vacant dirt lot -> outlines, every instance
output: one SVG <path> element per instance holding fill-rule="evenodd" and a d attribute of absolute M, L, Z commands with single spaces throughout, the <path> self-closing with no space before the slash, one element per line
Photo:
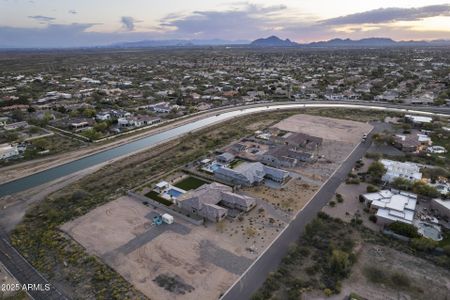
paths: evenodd
<path fill-rule="evenodd" d="M 363 134 L 368 132 L 373 128 L 370 124 L 346 120 L 323 117 L 300 114 L 298 114 L 281 121 L 273 126 L 280 129 L 288 131 L 299 132 L 322 138 L 327 140 L 331 140 L 344 142 L 355 143 L 359 142 Z"/>
<path fill-rule="evenodd" d="M 263 186 L 244 188 L 243 190 L 246 194 L 256 198 L 262 199 L 284 210 L 287 210 L 295 212 L 301 209 L 312 197 L 319 188 L 320 186 L 309 184 L 300 179 L 291 179 L 287 184 L 280 189 L 275 189 Z"/>
<path fill-rule="evenodd" d="M 128 197 L 122 197 L 106 204 L 75 220 L 63 225 L 61 229 L 69 234 L 91 253 L 101 258 L 149 298 L 156 299 L 216 299 L 234 282 L 286 224 L 277 217 L 283 218 L 282 213 L 261 203 L 253 210 L 245 215 L 239 220 L 226 220 L 222 223 L 216 224 L 209 223 L 205 226 L 196 226 L 177 218 L 172 225 L 152 226 L 152 218 L 157 211 Z"/>

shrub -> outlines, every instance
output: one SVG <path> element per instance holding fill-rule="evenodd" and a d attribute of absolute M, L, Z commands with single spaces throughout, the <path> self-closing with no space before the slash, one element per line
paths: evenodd
<path fill-rule="evenodd" d="M 333 207 L 336 205 L 336 202 L 332 200 L 332 201 L 329 202 L 329 204 L 332 208 Z"/>
<path fill-rule="evenodd" d="M 378 222 L 377 221 L 377 216 L 375 215 L 370 215 L 369 218 L 370 221 L 374 223 Z"/>
<path fill-rule="evenodd" d="M 396 272 L 391 275 L 391 281 L 394 287 L 409 287 L 410 285 L 410 281 L 409 277 L 404 274 L 397 272 Z"/>
<path fill-rule="evenodd" d="M 331 289 L 327 288 L 325 290 L 324 288 L 324 293 L 326 297 L 331 297 L 329 296 L 333 295 L 333 291 Z"/>
<path fill-rule="evenodd" d="M 391 183 L 392 187 L 393 187 L 400 190 L 405 190 L 407 191 L 411 189 L 412 185 L 411 181 L 408 180 L 404 178 L 398 177 L 399 178 L 395 178 L 393 182 Z"/>
<path fill-rule="evenodd" d="M 338 193 L 336 195 L 336 199 L 338 203 L 342 203 L 344 200 L 342 195 Z"/>
<path fill-rule="evenodd" d="M 387 277 L 384 270 L 381 269 L 377 267 L 367 266 L 369 267 L 364 268 L 363 272 L 366 277 L 370 282 L 375 283 L 382 283 L 386 281 Z"/>
<path fill-rule="evenodd" d="M 437 242 L 427 238 L 423 237 L 419 237 L 417 238 L 413 238 L 411 241 L 411 246 L 415 249 L 419 250 L 420 251 L 430 251 L 437 247 Z"/>
<path fill-rule="evenodd" d="M 360 179 L 358 178 L 348 178 L 346 181 L 347 184 L 360 184 Z"/>
<path fill-rule="evenodd" d="M 420 235 L 417 230 L 417 229 L 414 225 L 408 224 L 401 222 L 397 221 L 388 225 L 388 228 L 395 233 L 411 238 L 416 238 L 420 237 Z"/>
<path fill-rule="evenodd" d="M 440 196 L 440 192 L 435 188 L 425 183 L 420 181 L 416 181 L 412 186 L 412 188 L 413 192 L 419 195 L 426 197 L 432 198 L 436 198 Z"/>
<path fill-rule="evenodd" d="M 384 166 L 381 162 L 375 161 L 370 165 L 368 169 L 368 173 L 370 176 L 373 182 L 381 182 L 381 179 L 384 174 L 385 174 L 386 170 Z"/>
<path fill-rule="evenodd" d="M 370 186 L 367 186 L 366 190 L 369 194 L 370 193 L 378 192 L 379 190 L 378 188 L 372 185 L 368 185 Z"/>

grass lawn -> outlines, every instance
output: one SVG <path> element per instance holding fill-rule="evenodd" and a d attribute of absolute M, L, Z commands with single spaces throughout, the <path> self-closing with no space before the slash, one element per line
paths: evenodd
<path fill-rule="evenodd" d="M 191 176 L 188 177 L 180 181 L 173 185 L 176 187 L 184 190 L 187 191 L 195 189 L 203 185 L 209 183 L 207 182 L 202 180 Z"/>
<path fill-rule="evenodd" d="M 233 169 L 242 163 L 243 163 L 243 161 L 239 159 L 236 159 L 232 161 L 229 166 L 232 170 Z"/>
<path fill-rule="evenodd" d="M 167 206 L 171 206 L 173 204 L 172 202 L 161 197 L 160 197 L 158 193 L 154 191 L 151 191 L 148 193 L 144 195 L 149 198 Z"/>

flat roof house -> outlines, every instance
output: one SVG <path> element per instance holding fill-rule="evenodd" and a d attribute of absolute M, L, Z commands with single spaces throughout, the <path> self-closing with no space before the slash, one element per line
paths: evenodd
<path fill-rule="evenodd" d="M 405 115 L 405 119 L 415 124 L 421 125 L 426 123 L 430 123 L 432 122 L 432 118 L 430 117 L 414 115 Z"/>
<path fill-rule="evenodd" d="M 322 145 L 323 139 L 318 137 L 311 136 L 307 134 L 301 133 L 289 132 L 281 136 L 276 135 L 270 137 L 270 141 L 276 144 L 287 145 L 293 148 L 300 148 L 310 150 L 315 150 Z"/>
<path fill-rule="evenodd" d="M 232 154 L 228 152 L 224 152 L 216 157 L 216 160 L 221 163 L 225 163 L 226 164 L 232 162 L 235 158 L 236 157 Z"/>
<path fill-rule="evenodd" d="M 384 165 L 385 169 L 386 167 L 386 172 L 382 178 L 383 181 L 392 182 L 396 178 L 400 177 L 411 181 L 418 180 L 422 179 L 422 174 L 418 165 L 414 163 L 410 162 L 401 162 L 383 159 L 379 161 Z"/>
<path fill-rule="evenodd" d="M 382 190 L 375 193 L 369 193 L 362 195 L 362 196 L 365 201 L 366 206 L 368 206 L 372 212 L 376 212 L 377 219 L 377 223 L 384 225 L 397 221 L 409 224 L 412 224 L 414 217 L 417 200 L 417 195 L 401 191 L 393 190 Z"/>
<path fill-rule="evenodd" d="M 256 206 L 256 201 L 254 198 L 233 193 L 231 187 L 218 183 L 212 183 L 203 185 L 196 189 L 180 196 L 177 200 L 178 206 L 185 210 L 199 215 L 213 222 L 217 222 L 225 218 L 228 214 L 228 209 L 236 209 L 240 211 L 248 211 Z"/>
<path fill-rule="evenodd" d="M 13 146 L 9 144 L 1 144 L 0 147 L 0 160 L 6 159 L 15 156 L 19 154 L 19 152 L 17 146 Z"/>
<path fill-rule="evenodd" d="M 266 166 L 259 162 L 252 163 L 243 163 L 239 165 L 234 169 L 227 168 L 225 167 L 221 167 L 214 171 L 214 174 L 217 179 L 233 185 L 249 186 L 253 186 L 261 184 L 264 180 L 264 178 L 270 179 L 278 182 L 282 182 L 289 176 L 289 172 L 279 169 L 274 168 L 269 166 Z"/>
<path fill-rule="evenodd" d="M 314 157 L 312 154 L 297 150 L 287 145 L 283 145 L 285 146 L 280 146 L 269 149 L 268 151 L 261 156 L 261 162 L 270 166 L 278 168 L 282 167 L 291 168 L 296 167 L 300 162 L 304 162 L 311 161 Z"/>

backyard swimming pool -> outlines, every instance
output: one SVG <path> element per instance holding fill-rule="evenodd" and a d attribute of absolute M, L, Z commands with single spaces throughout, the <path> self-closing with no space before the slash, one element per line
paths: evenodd
<path fill-rule="evenodd" d="M 418 232 L 425 237 L 431 239 L 435 241 L 441 241 L 443 238 L 440 230 L 434 225 L 422 222 L 420 222 L 417 224 L 418 228 Z"/>
<path fill-rule="evenodd" d="M 213 172 L 214 172 L 220 168 L 222 167 L 222 165 L 215 163 L 211 165 L 210 168 Z"/>
<path fill-rule="evenodd" d="M 176 198 L 184 193 L 182 193 L 182 192 L 172 188 L 168 190 L 167 193 L 168 194 L 174 198 Z"/>

